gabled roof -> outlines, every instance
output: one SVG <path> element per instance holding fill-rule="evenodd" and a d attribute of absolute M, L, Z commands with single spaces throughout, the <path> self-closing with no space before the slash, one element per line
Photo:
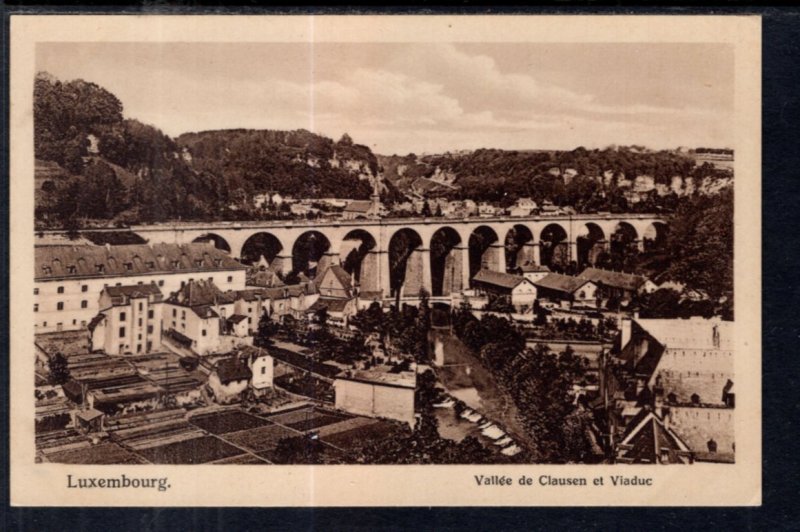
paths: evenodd
<path fill-rule="evenodd" d="M 653 412 L 643 408 L 629 423 L 619 445 L 623 450 L 621 457 L 624 461 L 645 461 L 656 464 L 665 449 L 670 452 L 671 461 L 679 461 L 671 459 L 678 453 L 686 453 L 691 452 L 689 448 L 674 431 L 664 425 L 663 421 Z"/>
<path fill-rule="evenodd" d="M 638 290 L 643 284 L 647 282 L 647 278 L 643 276 L 589 267 L 582 271 L 578 277 L 590 280 L 601 285 L 632 291 Z"/>
<path fill-rule="evenodd" d="M 68 278 L 84 278 L 157 274 L 161 273 L 205 271 L 243 270 L 247 267 L 232 258 L 225 252 L 205 243 L 192 244 L 166 244 L 103 246 L 86 245 L 70 246 L 35 246 L 35 281 Z"/>
<path fill-rule="evenodd" d="M 202 306 L 221 304 L 228 304 L 234 302 L 236 297 L 234 292 L 222 292 L 211 280 L 193 280 L 188 282 L 177 291 L 172 294 L 166 301 L 171 304 L 189 307 Z"/>
<path fill-rule="evenodd" d="M 372 206 L 372 202 L 367 200 L 356 200 L 351 202 L 344 208 L 344 212 L 354 212 L 365 213 L 369 211 Z"/>
<path fill-rule="evenodd" d="M 247 362 L 247 357 L 241 357 L 235 356 L 219 361 L 216 366 L 216 371 L 221 383 L 225 384 L 233 381 L 248 380 L 252 377 L 252 373 Z"/>
<path fill-rule="evenodd" d="M 512 289 L 521 283 L 530 281 L 521 276 L 486 269 L 482 269 L 473 277 L 473 281 L 484 283 L 508 289 Z"/>
<path fill-rule="evenodd" d="M 149 284 L 118 286 L 111 286 L 105 287 L 105 290 L 111 297 L 126 296 L 130 298 L 145 297 L 152 295 L 161 295 L 161 291 L 155 283 L 151 283 Z"/>
<path fill-rule="evenodd" d="M 341 285 L 343 289 L 350 291 L 352 288 L 351 278 L 350 276 L 343 267 L 337 264 L 330 265 L 322 275 L 318 277 L 317 287 L 319 287 L 329 272 L 334 275 Z"/>
<path fill-rule="evenodd" d="M 569 294 L 573 293 L 590 281 L 582 278 L 555 273 L 551 273 L 541 279 L 533 282 L 535 286 Z"/>
<path fill-rule="evenodd" d="M 197 316 L 203 319 L 215 318 L 219 317 L 218 313 L 210 306 L 206 305 L 202 305 L 198 306 L 192 306 L 191 309 Z"/>
<path fill-rule="evenodd" d="M 242 315 L 238 314 L 234 314 L 228 318 L 227 321 L 231 323 L 237 324 L 247 319 L 247 316 Z"/>

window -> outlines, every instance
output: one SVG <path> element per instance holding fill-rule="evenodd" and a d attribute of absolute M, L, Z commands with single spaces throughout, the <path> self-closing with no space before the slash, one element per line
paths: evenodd
<path fill-rule="evenodd" d="M 181 319 L 184 320 L 186 319 L 186 311 L 184 310 L 182 310 L 181 315 Z"/>
<path fill-rule="evenodd" d="M 102 264 L 97 264 L 96 267 L 96 271 L 99 273 L 103 273 L 104 271 L 104 265 Z"/>
<path fill-rule="evenodd" d="M 211 277 L 208 277 L 208 281 L 211 282 L 213 282 L 213 277 L 209 276 Z"/>
<path fill-rule="evenodd" d="M 133 264 L 134 263 L 129 262 L 125 262 L 124 265 L 125 269 L 128 271 L 132 270 Z"/>
<path fill-rule="evenodd" d="M 142 318 L 140 318 L 139 317 L 138 324 L 140 328 L 143 324 L 143 322 Z"/>
<path fill-rule="evenodd" d="M 57 293 L 59 294 L 63 294 L 64 292 L 64 288 L 63 286 L 59 286 L 57 289 Z"/>
<path fill-rule="evenodd" d="M 34 292 L 33 290 L 34 295 L 38 295 L 39 293 L 39 288 L 34 288 Z"/>
<path fill-rule="evenodd" d="M 64 303 L 62 302 L 57 302 L 57 310 L 60 311 L 64 309 Z"/>
<path fill-rule="evenodd" d="M 75 318 L 74 320 L 73 318 L 72 323 L 73 326 L 77 324 L 77 320 Z"/>
<path fill-rule="evenodd" d="M 143 303 L 141 302 L 139 302 L 139 311 L 142 311 L 143 309 Z"/>
<path fill-rule="evenodd" d="M 154 311 L 151 309 L 152 310 L 148 310 L 148 319 L 153 319 L 154 317 Z"/>
<path fill-rule="evenodd" d="M 81 327 L 86 327 L 87 323 L 85 320 L 82 320 L 81 323 Z"/>
<path fill-rule="evenodd" d="M 124 312 L 120 312 L 119 318 L 122 322 L 123 321 L 126 319 L 126 313 Z"/>
<path fill-rule="evenodd" d="M 43 327 L 47 327 L 47 323 L 45 320 L 43 323 Z"/>
<path fill-rule="evenodd" d="M 83 292 L 87 292 L 88 290 L 88 285 L 82 285 L 81 287 L 81 291 Z"/>
<path fill-rule="evenodd" d="M 116 285 L 116 286 L 120 287 L 118 286 L 122 286 L 122 283 L 121 282 L 117 282 Z"/>
<path fill-rule="evenodd" d="M 227 280 L 229 284 L 233 282 L 233 276 L 228 276 Z"/>
<path fill-rule="evenodd" d="M 81 303 L 81 308 L 84 309 L 88 308 L 88 301 L 86 300 L 82 300 Z"/>
<path fill-rule="evenodd" d="M 39 309 L 39 305 L 38 304 L 34 304 L 34 312 L 38 312 Z"/>
<path fill-rule="evenodd" d="M 145 263 L 148 269 L 153 269 L 155 268 L 155 264 L 153 261 L 149 261 Z"/>
<path fill-rule="evenodd" d="M 143 281 L 139 281 L 138 280 L 137 285 L 143 285 L 144 283 Z"/>
<path fill-rule="evenodd" d="M 126 333 L 125 327 L 120 327 L 119 330 L 119 337 L 124 338 L 125 336 L 125 331 Z"/>
<path fill-rule="evenodd" d="M 717 450 L 717 443 L 712 437 L 707 443 L 707 447 L 709 452 L 714 454 Z"/>
<path fill-rule="evenodd" d="M 67 268 L 68 273 L 72 274 L 76 273 L 76 266 L 72 265 L 69 265 Z"/>
<path fill-rule="evenodd" d="M 692 394 L 691 399 L 692 404 L 694 404 L 696 405 L 700 403 L 700 398 L 698 394 Z"/>
<path fill-rule="evenodd" d="M 160 280 L 159 279 L 158 284 L 159 287 L 163 287 L 164 285 L 164 280 Z"/>
<path fill-rule="evenodd" d="M 206 330 L 204 328 L 201 333 L 203 337 L 204 335 L 204 338 L 207 334 Z"/>
<path fill-rule="evenodd" d="M 262 366 L 261 369 L 261 374 L 264 375 L 266 374 L 266 366 Z"/>
<path fill-rule="evenodd" d="M 153 332 L 153 327 L 152 325 L 148 325 L 147 328 L 147 332 L 148 334 L 152 334 Z"/>
<path fill-rule="evenodd" d="M 137 338 L 138 340 L 142 340 L 142 334 L 140 333 Z"/>

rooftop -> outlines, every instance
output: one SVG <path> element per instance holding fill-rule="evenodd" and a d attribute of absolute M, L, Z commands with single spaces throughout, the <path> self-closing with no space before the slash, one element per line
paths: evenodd
<path fill-rule="evenodd" d="M 373 370 L 351 370 L 336 378 L 340 379 L 375 384 L 380 384 L 389 386 L 414 389 L 416 386 L 416 374 L 410 371 L 397 373 L 391 373 L 387 371 Z"/>
<path fill-rule="evenodd" d="M 529 282 L 528 280 L 521 276 L 485 269 L 481 269 L 473 278 L 474 281 L 506 288 L 511 289 L 523 282 Z"/>
<path fill-rule="evenodd" d="M 207 280 L 191 280 L 184 285 L 167 299 L 167 302 L 171 304 L 189 307 L 196 307 L 220 304 L 228 304 L 234 302 L 236 297 L 235 292 L 223 292 L 217 287 L 213 281 Z"/>
<path fill-rule="evenodd" d="M 590 281 L 582 278 L 555 273 L 550 273 L 538 281 L 534 281 L 533 284 L 539 287 L 558 291 L 571 294 Z"/>
<path fill-rule="evenodd" d="M 647 281 L 647 277 L 632 274 L 590 267 L 582 271 L 578 276 L 579 277 L 590 280 L 598 284 L 633 291 L 637 290 Z"/>
<path fill-rule="evenodd" d="M 35 280 L 39 281 L 55 279 L 142 275 L 158 273 L 172 273 L 178 271 L 202 271 L 243 270 L 247 268 L 224 252 L 204 243 L 182 245 L 170 244 L 103 246 L 86 245 L 72 246 L 35 246 Z"/>

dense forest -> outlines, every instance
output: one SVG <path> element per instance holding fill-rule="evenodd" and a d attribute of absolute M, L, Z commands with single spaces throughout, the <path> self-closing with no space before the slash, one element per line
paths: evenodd
<path fill-rule="evenodd" d="M 582 210 L 601 210 L 613 207 L 628 210 L 626 202 L 616 200 L 639 178 L 645 176 L 651 179 L 654 185 L 661 185 L 664 191 L 673 190 L 676 194 L 689 193 L 684 182 L 691 179 L 692 186 L 729 181 L 733 175 L 728 169 L 716 167 L 710 163 L 698 164 L 693 155 L 701 152 L 652 151 L 636 146 L 588 150 L 582 147 L 569 151 L 516 151 L 489 149 L 434 155 L 379 156 L 384 178 L 393 183 L 401 190 L 426 190 L 430 195 L 495 202 L 507 207 L 520 197 L 530 197 L 539 203 L 547 199 L 558 205 L 570 205 Z M 677 177 L 679 185 L 674 184 Z"/>
<path fill-rule="evenodd" d="M 36 217 L 38 226 L 76 227 L 90 220 L 112 220 L 119 223 L 148 222 L 181 219 L 228 219 L 251 215 L 248 211 L 254 193 L 273 191 L 289 196 L 367 198 L 372 190 L 371 182 L 378 170 L 377 159 L 368 148 L 356 144 L 345 134 L 338 142 L 303 130 L 289 132 L 232 130 L 184 134 L 178 139 L 170 138 L 157 128 L 123 116 L 123 105 L 115 95 L 95 84 L 80 80 L 63 82 L 41 72 L 34 81 L 34 145 L 36 160 Z"/>

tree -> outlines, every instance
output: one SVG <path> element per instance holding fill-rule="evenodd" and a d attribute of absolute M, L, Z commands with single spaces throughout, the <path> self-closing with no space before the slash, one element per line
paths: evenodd
<path fill-rule="evenodd" d="M 430 206 L 427 199 L 425 199 L 423 205 L 421 212 L 422 217 L 429 217 L 432 215 Z"/>
<path fill-rule="evenodd" d="M 256 345 L 262 347 L 268 347 L 274 344 L 273 338 L 277 333 L 279 329 L 279 325 L 270 318 L 270 317 L 265 310 L 260 318 L 256 335 L 254 340 Z"/>
<path fill-rule="evenodd" d="M 69 381 L 71 376 L 67 359 L 60 351 L 48 359 L 48 365 L 50 376 L 50 383 L 56 385 L 62 385 Z"/>

